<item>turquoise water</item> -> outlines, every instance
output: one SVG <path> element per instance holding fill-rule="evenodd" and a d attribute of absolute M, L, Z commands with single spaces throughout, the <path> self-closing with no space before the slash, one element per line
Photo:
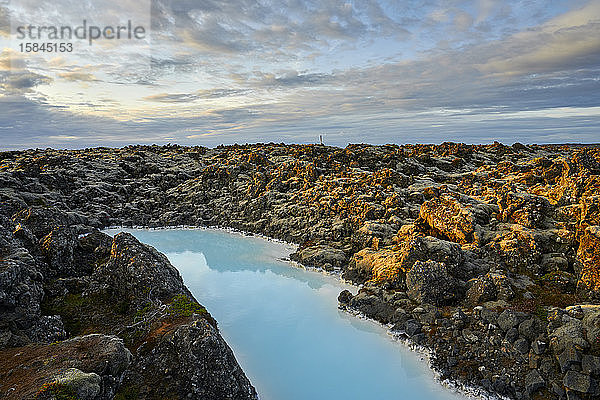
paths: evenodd
<path fill-rule="evenodd" d="M 337 278 L 295 267 L 280 259 L 293 251 L 293 247 L 254 237 L 246 237 L 217 230 L 127 230 L 143 242 L 151 245 L 167 255 L 173 265 L 178 268 L 186 284 L 200 303 L 204 305 L 218 321 L 221 333 L 233 350 L 240 364 L 256 388 L 262 400 L 445 400 L 466 398 L 436 383 L 432 373 L 420 356 L 392 339 L 379 324 L 352 316 L 337 309 L 337 296 L 341 290 L 348 289 L 355 293 L 357 288 L 341 283 Z M 115 234 L 119 230 L 110 230 L 108 234 Z"/>

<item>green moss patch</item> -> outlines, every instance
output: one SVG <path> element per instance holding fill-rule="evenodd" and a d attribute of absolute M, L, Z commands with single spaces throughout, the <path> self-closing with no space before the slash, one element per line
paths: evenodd
<path fill-rule="evenodd" d="M 168 308 L 169 315 L 176 316 L 190 317 L 193 314 L 199 314 L 201 315 L 208 314 L 206 309 L 186 296 L 184 295 L 176 295 L 172 300 Z"/>
<path fill-rule="evenodd" d="M 61 315 L 67 332 L 71 335 L 81 334 L 85 327 L 81 317 L 84 315 L 86 310 L 93 306 L 93 298 L 85 297 L 80 294 L 72 294 L 70 293 L 66 295 L 41 304 L 43 315 L 51 315 L 56 314 Z"/>
<path fill-rule="evenodd" d="M 69 386 L 58 382 L 51 382 L 49 383 L 45 383 L 39 390 L 34 397 L 34 399 L 39 400 L 45 399 L 64 400 L 80 400 L 77 396 L 75 391 Z"/>

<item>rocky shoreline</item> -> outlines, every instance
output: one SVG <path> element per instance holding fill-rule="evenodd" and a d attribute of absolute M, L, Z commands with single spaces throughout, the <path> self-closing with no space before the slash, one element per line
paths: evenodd
<path fill-rule="evenodd" d="M 51 398 L 52 392 L 70 387 L 66 382 L 82 382 L 80 398 L 256 398 L 255 392 L 216 329 L 216 323 L 184 287 L 178 273 L 161 254 L 124 233 L 112 239 L 98 231 L 109 226 L 222 226 L 283 240 L 300 245 L 292 259 L 305 265 L 341 273 L 344 278 L 363 286 L 357 295 L 341 292 L 340 306 L 393 326 L 393 331 L 432 352 L 431 363 L 443 379 L 516 399 L 592 399 L 600 395 L 600 279 L 600 150 L 597 146 L 471 145 L 447 143 L 440 145 L 351 145 L 343 149 L 325 146 L 265 144 L 214 148 L 170 146 L 130 146 L 122 149 L 32 150 L 0 153 L 0 349 L 0 393 L 17 398 Z M 96 341 L 116 343 L 104 361 L 88 366 L 88 355 L 99 349 Z M 64 346 L 70 359 L 55 362 L 57 346 Z M 26 352 L 38 356 L 22 363 L 13 355 Z"/>

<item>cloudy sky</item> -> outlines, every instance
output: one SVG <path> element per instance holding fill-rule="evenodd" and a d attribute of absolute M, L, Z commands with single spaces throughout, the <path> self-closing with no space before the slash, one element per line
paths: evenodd
<path fill-rule="evenodd" d="M 0 0 L 0 149 L 39 147 L 76 148 L 91 146 L 118 146 L 137 143 L 170 143 L 210 145 L 261 142 L 315 143 L 321 134 L 326 144 L 444 142 L 488 143 L 496 140 L 506 143 L 600 142 L 600 0 L 503 1 L 424 0 L 275 1 L 247 0 L 52 0 Z M 90 45 L 89 38 L 53 41 L 73 44 L 72 53 L 22 53 L 19 46 L 45 40 L 18 37 L 18 27 L 60 26 L 80 27 L 84 22 L 98 27 L 143 26 L 147 34 L 143 39 L 97 40 Z"/>

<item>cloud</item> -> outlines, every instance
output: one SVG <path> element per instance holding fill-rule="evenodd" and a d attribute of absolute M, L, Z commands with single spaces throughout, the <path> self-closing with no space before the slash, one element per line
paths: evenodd
<path fill-rule="evenodd" d="M 74 71 L 68 71 L 70 72 L 66 72 L 58 73 L 58 76 L 63 79 L 69 81 L 76 81 L 91 82 L 98 81 L 98 80 L 93 74 L 88 72 Z"/>
<path fill-rule="evenodd" d="M 67 61 L 65 57 L 61 56 L 56 56 L 58 57 L 51 58 L 48 62 L 48 66 L 52 68 L 64 67 L 67 63 Z"/>
<path fill-rule="evenodd" d="M 250 79 L 249 83 L 254 86 L 261 87 L 286 87 L 290 88 L 295 87 L 310 87 L 325 84 L 332 81 L 333 77 L 331 74 L 319 73 L 300 73 L 294 70 L 289 70 L 278 74 L 272 73 L 255 73 L 256 77 Z"/>
<path fill-rule="evenodd" d="M 149 116 L 138 122 L 126 121 L 75 114 L 56 106 L 18 96 L 7 96 L 0 99 L 0 148 L 63 147 L 78 148 L 90 146 L 121 146 L 127 144 L 177 143 L 213 146 L 223 143 L 245 143 L 274 141 L 292 143 L 315 143 L 321 133 L 327 144 L 343 146 L 349 143 L 440 143 L 444 141 L 456 141 L 470 143 L 487 143 L 497 139 L 505 143 L 521 142 L 530 143 L 597 142 L 597 131 L 600 126 L 600 114 L 597 108 L 592 110 L 567 108 L 551 112 L 509 113 L 504 115 L 491 110 L 485 113 L 475 110 L 442 110 L 417 113 L 406 113 L 390 110 L 365 115 L 358 113 L 327 113 L 320 115 L 298 111 L 292 112 L 282 105 L 229 108 L 190 117 L 181 117 L 175 114 L 168 118 Z"/>
<path fill-rule="evenodd" d="M 214 53 L 223 54 L 246 53 L 256 48 L 255 45 L 251 42 L 243 32 L 231 26 L 228 26 L 212 18 L 202 21 L 201 25 L 193 25 L 189 28 L 181 31 L 180 36 L 185 44 L 197 50 Z"/>
<path fill-rule="evenodd" d="M 216 54 L 239 55 L 258 52 L 264 57 L 275 57 L 298 58 L 298 51 L 322 51 L 344 43 L 348 44 L 379 37 L 402 37 L 408 33 L 401 25 L 389 17 L 377 1 L 359 0 L 343 3 L 334 0 L 308 1 L 287 0 L 279 2 L 275 5 L 265 4 L 251 0 L 205 1 L 201 3 L 184 0 L 177 0 L 168 2 L 159 1 L 153 4 L 153 28 L 160 37 L 178 40 L 183 44 L 199 51 Z"/>
<path fill-rule="evenodd" d="M 10 35 L 10 29 L 11 25 L 10 20 L 10 12 L 6 6 L 7 4 L 0 3 L 0 37 L 9 37 Z"/>
<path fill-rule="evenodd" d="M 0 98 L 0 148 L 7 149 L 41 147 L 53 147 L 57 148 L 111 145 L 122 145 L 135 142 L 146 143 L 160 142 L 165 128 L 169 125 L 156 122 L 151 128 L 147 125 L 128 122 L 122 122 L 106 117 L 99 117 L 70 112 L 63 107 L 55 106 L 43 101 L 29 99 L 21 95 L 8 95 Z"/>
<path fill-rule="evenodd" d="M 460 31 L 465 31 L 472 27 L 474 23 L 474 20 L 472 16 L 467 12 L 466 12 L 459 10 L 454 16 L 453 22 L 455 27 Z"/>
<path fill-rule="evenodd" d="M 0 54 L 0 72 L 7 71 L 17 72 L 25 70 L 27 66 L 23 54 L 16 51 L 10 48 L 4 48 Z"/>
<path fill-rule="evenodd" d="M 478 0 L 478 14 L 475 23 L 478 24 L 488 19 L 488 18 L 492 13 L 497 6 L 501 4 L 501 2 L 494 0 Z"/>
<path fill-rule="evenodd" d="M 162 93 L 160 94 L 152 95 L 144 97 L 143 100 L 150 101 L 166 103 L 178 103 L 193 102 L 199 98 L 193 94 L 178 93 L 174 94 Z"/>
<path fill-rule="evenodd" d="M 583 8 L 566 13 L 557 17 L 534 29 L 514 34 L 494 49 L 494 53 L 477 67 L 484 73 L 495 73 L 509 75 L 530 74 L 582 68 L 597 67 L 600 63 L 600 9 L 600 3 L 592 1 Z"/>
<path fill-rule="evenodd" d="M 10 15 L 8 14 L 8 10 L 1 5 L 0 6 L 0 37 L 9 37 L 10 35 Z"/>
<path fill-rule="evenodd" d="M 0 86 L 6 93 L 17 93 L 29 91 L 39 85 L 46 84 L 50 84 L 53 80 L 50 78 L 39 74 L 28 72 L 24 72 L 22 73 L 14 73 L 4 76 L 0 82 Z"/>
<path fill-rule="evenodd" d="M 169 103 L 186 103 L 195 101 L 201 99 L 216 99 L 226 97 L 237 96 L 245 94 L 250 91 L 247 89 L 212 89 L 208 90 L 200 90 L 193 93 L 175 93 L 171 94 L 167 93 L 162 93 L 144 97 L 143 100 L 156 102 Z"/>

